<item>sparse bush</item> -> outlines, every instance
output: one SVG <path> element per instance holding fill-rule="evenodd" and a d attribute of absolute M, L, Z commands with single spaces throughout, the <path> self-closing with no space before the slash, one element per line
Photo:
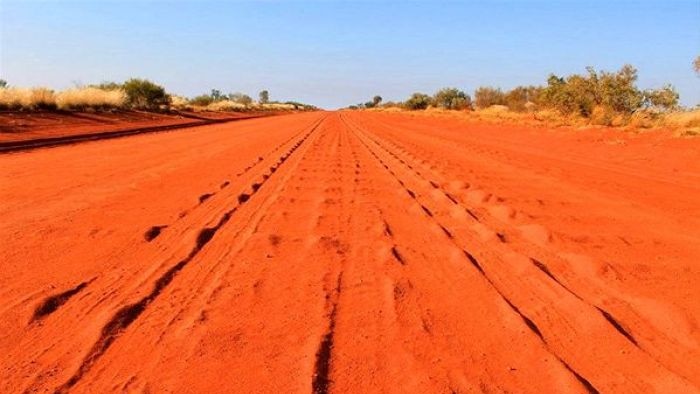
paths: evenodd
<path fill-rule="evenodd" d="M 470 109 L 472 104 L 470 96 L 464 92 L 455 88 L 444 88 L 435 93 L 433 98 L 433 102 L 437 107 L 445 109 L 456 110 Z"/>
<path fill-rule="evenodd" d="M 229 94 L 229 100 L 230 100 L 234 102 L 248 106 L 252 104 L 253 101 L 251 97 L 245 94 L 241 93 L 233 93 Z"/>
<path fill-rule="evenodd" d="M 431 97 L 426 94 L 422 93 L 413 93 L 409 99 L 404 103 L 404 107 L 410 110 L 421 110 L 426 109 L 430 104 L 431 106 L 432 101 Z"/>
<path fill-rule="evenodd" d="M 542 105 L 556 109 L 565 114 L 574 114 L 586 117 L 591 117 L 595 108 L 600 106 L 605 108 L 598 110 L 597 119 L 601 113 L 613 112 L 622 115 L 630 115 L 645 104 L 645 96 L 636 86 L 637 70 L 629 65 L 625 65 L 618 71 L 613 73 L 604 71 L 599 73 L 592 68 L 587 68 L 588 75 L 584 76 L 576 74 L 569 76 L 565 79 L 554 75 L 550 75 L 547 86 L 543 89 L 539 100 Z M 669 98 L 668 91 L 664 90 L 652 96 L 651 100 L 658 102 L 665 100 L 667 105 Z"/>
<path fill-rule="evenodd" d="M 505 93 L 503 99 L 504 103 L 510 110 L 518 112 L 529 111 L 534 110 L 539 99 L 542 89 L 541 87 L 529 86 L 519 86 Z"/>
<path fill-rule="evenodd" d="M 0 79 L 0 89 L 5 88 L 9 87 L 8 86 L 8 84 L 6 80 L 2 79 Z"/>
<path fill-rule="evenodd" d="M 204 94 L 206 95 L 200 95 L 193 98 L 189 100 L 189 103 L 196 106 L 202 106 L 204 107 L 214 103 L 214 99 L 209 95 Z"/>
<path fill-rule="evenodd" d="M 659 89 L 644 91 L 644 102 L 645 106 L 664 111 L 667 111 L 677 109 L 679 104 L 679 94 L 672 85 L 666 85 Z"/>
<path fill-rule="evenodd" d="M 132 108 L 149 110 L 156 110 L 163 106 L 167 106 L 170 102 L 170 98 L 163 87 L 144 79 L 130 79 L 123 84 L 123 88 L 127 97 L 126 103 Z"/>
<path fill-rule="evenodd" d="M 58 108 L 66 110 L 83 110 L 88 108 L 95 109 L 119 108 L 124 106 L 126 102 L 126 93 L 121 89 L 105 90 L 100 88 L 90 87 L 65 90 L 56 95 L 55 102 Z"/>
<path fill-rule="evenodd" d="M 486 87 L 480 87 L 474 92 L 475 103 L 478 108 L 482 109 L 490 107 L 494 105 L 505 105 L 505 98 L 503 93 L 500 88 Z"/>

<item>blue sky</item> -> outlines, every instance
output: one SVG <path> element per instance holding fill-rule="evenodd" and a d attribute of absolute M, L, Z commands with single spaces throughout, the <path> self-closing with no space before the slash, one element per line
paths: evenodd
<path fill-rule="evenodd" d="M 431 93 L 444 86 L 456 86 L 470 93 L 478 86 L 489 85 L 509 88 L 523 84 L 544 84 L 549 73 L 566 74 L 585 71 L 586 65 L 612 71 L 629 62 L 638 68 L 640 87 L 658 87 L 669 81 L 677 88 L 685 105 L 700 104 L 700 79 L 692 72 L 691 62 L 700 52 L 700 0 L 634 1 L 475 1 L 471 2 L 303 1 L 122 1 L 118 2 L 22 1 L 0 0 L 0 76 L 14 86 L 46 86 L 58 89 L 103 81 L 120 81 L 135 76 L 152 79 L 176 94 L 191 96 L 217 88 L 225 92 L 241 91 L 256 96 L 260 89 L 269 89 L 272 99 L 283 100 L 293 99 L 333 108 L 369 100 L 376 93 L 388 100 L 402 100 L 416 90 Z"/>

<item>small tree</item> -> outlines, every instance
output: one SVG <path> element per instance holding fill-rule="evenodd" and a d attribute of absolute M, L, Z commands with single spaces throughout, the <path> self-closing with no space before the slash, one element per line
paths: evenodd
<path fill-rule="evenodd" d="M 170 103 L 170 98 L 163 87 L 144 79 L 130 79 L 123 84 L 123 89 L 125 90 L 127 97 L 127 104 L 133 108 L 142 109 L 153 110 Z"/>
<path fill-rule="evenodd" d="M 407 109 L 414 110 L 420 110 L 425 109 L 432 103 L 431 97 L 426 94 L 417 92 L 412 94 L 410 98 L 403 104 Z"/>
<path fill-rule="evenodd" d="M 2 79 L 0 79 L 0 88 L 7 88 L 8 85 L 6 80 Z"/>
<path fill-rule="evenodd" d="M 471 108 L 471 97 L 464 92 L 455 88 L 443 88 L 434 94 L 433 101 L 437 107 L 453 110 L 460 110 L 468 108 Z"/>
<path fill-rule="evenodd" d="M 210 95 L 213 101 L 220 101 L 225 99 L 225 96 L 222 95 L 220 90 L 216 89 L 212 89 Z"/>
<path fill-rule="evenodd" d="M 478 108 L 483 109 L 489 107 L 493 105 L 505 105 L 504 95 L 500 88 L 486 87 L 479 87 L 474 94 L 475 99 L 475 103 Z"/>
<path fill-rule="evenodd" d="M 374 107 L 378 106 L 382 101 L 382 97 L 378 95 L 376 95 L 375 97 L 374 95 L 372 102 Z"/>
<path fill-rule="evenodd" d="M 263 91 L 259 92 L 259 101 L 261 104 L 265 104 L 269 102 L 269 92 L 266 90 L 261 90 Z"/>

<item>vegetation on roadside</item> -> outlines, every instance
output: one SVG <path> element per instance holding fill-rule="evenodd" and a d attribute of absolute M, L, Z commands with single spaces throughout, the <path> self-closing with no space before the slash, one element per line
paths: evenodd
<path fill-rule="evenodd" d="M 305 104 L 293 101 L 280 102 L 278 101 L 270 101 L 270 95 L 266 89 L 258 93 L 259 101 L 255 102 L 249 95 L 238 92 L 226 94 L 222 94 L 220 89 L 212 89 L 209 94 L 205 94 L 199 95 L 189 100 L 181 97 L 176 97 L 172 103 L 172 108 L 183 110 L 233 111 L 290 111 L 301 110 L 305 111 L 318 109 L 314 106 Z"/>
<path fill-rule="evenodd" d="M 431 96 L 420 92 L 413 93 L 408 99 L 400 103 L 391 102 L 380 105 L 360 104 L 349 107 L 353 109 L 382 108 L 395 108 L 407 110 L 419 110 L 434 109 L 472 111 L 478 117 L 516 120 L 525 116 L 536 120 L 561 124 L 586 124 L 612 126 L 656 127 L 666 124 L 681 124 L 687 128 L 700 128 L 700 111 L 683 109 L 679 104 L 679 94 L 672 85 L 668 84 L 656 89 L 641 90 L 637 85 L 638 70 L 630 65 L 625 65 L 615 72 L 598 71 L 591 67 L 586 68 L 586 73 L 563 76 L 551 74 L 543 86 L 519 86 L 505 91 L 498 87 L 486 86 L 478 87 L 474 92 L 474 100 L 466 93 L 456 88 L 443 88 Z M 693 61 L 693 67 L 700 77 L 700 56 Z"/>
<path fill-rule="evenodd" d="M 316 107 L 292 101 L 284 102 L 270 101 L 268 90 L 261 91 L 259 95 L 260 101 L 256 103 L 249 95 L 240 92 L 223 94 L 217 89 L 212 89 L 209 94 L 200 95 L 191 99 L 169 94 L 164 87 L 146 79 L 132 78 L 122 83 L 108 82 L 69 89 L 57 92 L 47 88 L 18 88 L 9 86 L 5 80 L 0 80 L 0 110 L 53 110 L 84 111 L 99 111 L 123 109 L 129 109 L 149 111 L 184 110 L 229 111 L 275 111 L 316 110 Z"/>

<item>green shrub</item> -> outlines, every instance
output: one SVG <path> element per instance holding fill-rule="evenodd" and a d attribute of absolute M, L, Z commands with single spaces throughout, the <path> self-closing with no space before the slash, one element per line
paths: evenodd
<path fill-rule="evenodd" d="M 480 87 L 474 92 L 475 103 L 478 108 L 482 109 L 487 108 L 493 105 L 505 105 L 505 98 L 503 93 L 500 88 L 486 87 Z"/>
<path fill-rule="evenodd" d="M 209 95 L 203 94 L 205 95 L 200 95 L 195 97 L 190 100 L 189 101 L 190 104 L 198 106 L 207 106 L 215 102 L 215 100 Z"/>
<path fill-rule="evenodd" d="M 150 81 L 143 79 L 130 79 L 123 84 L 123 88 L 127 96 L 127 103 L 130 107 L 138 109 L 153 110 L 159 109 L 160 107 L 169 105 L 170 99 L 164 88 Z"/>
<path fill-rule="evenodd" d="M 432 102 L 431 98 L 429 95 L 422 93 L 413 93 L 409 99 L 404 103 L 404 107 L 410 110 L 419 110 L 426 109 Z"/>
<path fill-rule="evenodd" d="M 455 88 L 444 88 L 436 92 L 433 98 L 433 103 L 438 107 L 445 109 L 455 110 L 470 109 L 472 105 L 470 96 L 464 92 Z"/>
<path fill-rule="evenodd" d="M 556 109 L 565 114 L 574 114 L 590 118 L 595 108 L 604 107 L 600 112 L 606 113 L 610 111 L 623 115 L 630 115 L 645 105 L 645 94 L 636 87 L 637 70 L 630 65 L 624 65 L 618 72 L 597 72 L 592 67 L 587 68 L 588 75 L 572 74 L 565 79 L 551 74 L 546 86 L 541 92 L 539 99 L 541 105 Z M 669 103 L 670 96 L 668 91 L 664 90 L 652 95 L 651 101 L 660 102 L 665 100 L 665 104 Z"/>

